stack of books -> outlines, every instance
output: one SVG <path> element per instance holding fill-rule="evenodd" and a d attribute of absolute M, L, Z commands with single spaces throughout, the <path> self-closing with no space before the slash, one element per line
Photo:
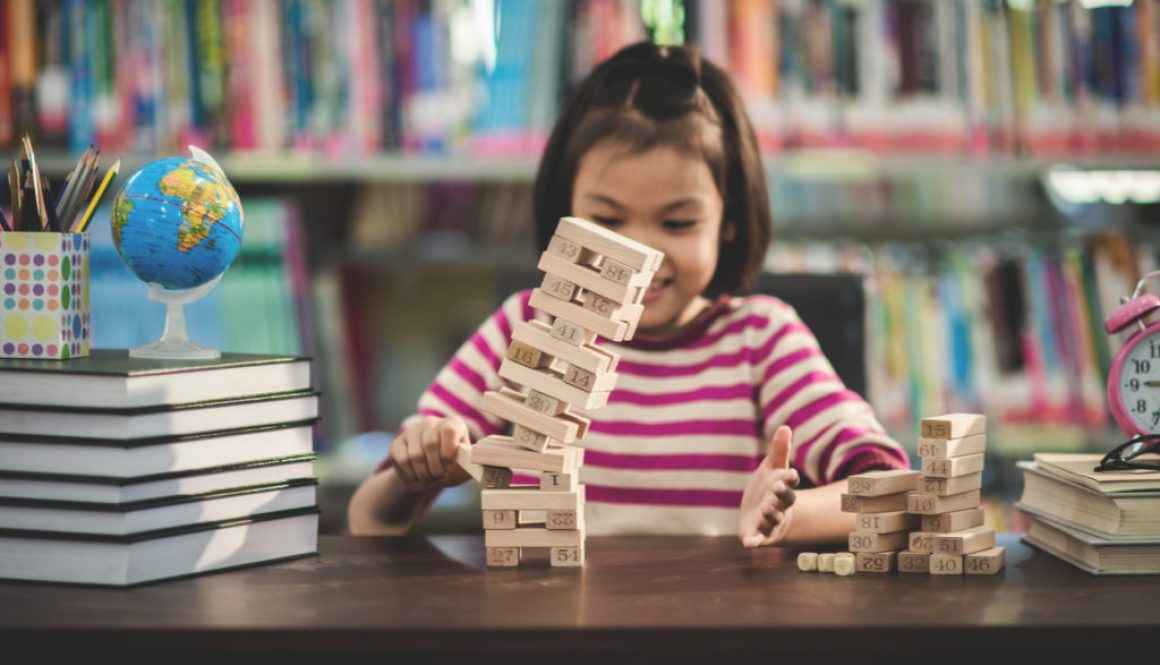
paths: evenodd
<path fill-rule="evenodd" d="M 1095 472 L 1101 456 L 1097 454 L 1063 454 L 1041 453 L 1034 456 L 1034 461 L 1018 462 L 1024 477 L 1024 488 L 1017 506 L 1028 519 L 1028 529 L 1023 537 L 1024 541 L 1093 574 L 1160 574 L 1160 471 L 1134 470 Z"/>
<path fill-rule="evenodd" d="M 317 552 L 318 513 L 312 430 L 318 414 L 318 394 L 312 390 L 308 358 L 223 353 L 220 359 L 179 361 L 131 358 L 126 350 L 93 349 L 89 357 L 60 362 L 0 359 L 0 578 L 99 585 L 126 586 L 305 556 Z"/>

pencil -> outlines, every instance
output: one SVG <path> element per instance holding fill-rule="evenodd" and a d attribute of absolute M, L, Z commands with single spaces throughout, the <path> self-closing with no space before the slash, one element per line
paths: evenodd
<path fill-rule="evenodd" d="M 39 171 L 32 146 L 30 138 L 26 133 L 23 138 L 23 142 L 25 147 L 26 156 L 30 164 L 35 204 L 38 217 L 40 221 L 40 230 L 47 230 L 48 223 L 48 219 Z"/>
<path fill-rule="evenodd" d="M 91 200 L 88 207 L 85 212 L 80 221 L 75 227 L 75 232 L 84 232 L 88 225 L 107 188 L 118 174 L 121 162 L 119 158 L 110 168 L 106 173 Z"/>
<path fill-rule="evenodd" d="M 58 219 L 64 221 L 66 210 L 72 200 L 76 197 L 78 181 L 85 165 L 88 161 L 93 149 L 91 145 L 82 153 L 74 168 L 67 176 L 67 184 L 56 204 Z"/>

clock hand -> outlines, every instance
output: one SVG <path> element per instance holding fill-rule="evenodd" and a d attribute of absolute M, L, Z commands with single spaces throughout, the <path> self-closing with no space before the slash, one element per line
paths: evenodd
<path fill-rule="evenodd" d="M 1148 387 L 1160 387 L 1160 380 L 1154 380 L 1150 381 L 1146 381 L 1142 384 Z"/>

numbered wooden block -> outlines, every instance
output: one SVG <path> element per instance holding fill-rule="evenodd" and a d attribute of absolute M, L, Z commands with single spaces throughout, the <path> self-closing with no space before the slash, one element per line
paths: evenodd
<path fill-rule="evenodd" d="M 483 529 L 515 529 L 517 525 L 517 515 L 515 510 L 482 510 Z"/>
<path fill-rule="evenodd" d="M 472 462 L 471 457 L 471 446 L 468 444 L 457 444 L 457 462 L 459 466 L 477 481 L 482 482 L 485 476 L 485 467 Z"/>
<path fill-rule="evenodd" d="M 561 318 L 557 318 L 552 325 L 550 334 L 553 338 L 564 341 L 575 346 L 591 345 L 596 338 L 595 333 Z"/>
<path fill-rule="evenodd" d="M 959 555 L 941 554 L 936 553 L 930 555 L 929 568 L 930 575 L 963 575 L 963 556 Z"/>
<path fill-rule="evenodd" d="M 833 566 L 834 566 L 834 573 L 840 576 L 850 576 L 854 574 L 856 570 L 856 561 L 853 553 L 846 552 L 835 555 Z"/>
<path fill-rule="evenodd" d="M 964 559 L 964 574 L 969 575 L 995 575 L 1005 567 L 1005 547 L 997 546 L 966 555 Z"/>
<path fill-rule="evenodd" d="M 544 528 L 529 528 L 519 527 L 513 530 L 489 530 L 484 532 L 486 547 L 517 547 L 521 548 L 540 547 L 581 547 L 584 543 L 584 533 L 583 529 L 573 530 L 555 530 Z"/>
<path fill-rule="evenodd" d="M 825 573 L 834 573 L 834 561 L 836 557 L 836 553 L 830 552 L 824 552 L 818 554 L 817 571 Z"/>
<path fill-rule="evenodd" d="M 885 533 L 917 529 L 919 522 L 919 516 L 911 514 L 905 511 L 890 511 L 888 512 L 866 513 L 857 514 L 855 523 L 857 532 Z"/>
<path fill-rule="evenodd" d="M 548 511 L 569 511 L 575 513 L 583 509 L 584 501 L 584 489 L 582 485 L 576 492 L 542 492 L 535 486 L 492 490 L 482 490 L 481 495 L 481 508 L 485 510 Z"/>
<path fill-rule="evenodd" d="M 941 533 L 958 531 L 981 525 L 984 521 L 984 512 L 982 508 L 977 507 L 968 509 L 940 514 L 921 516 L 922 525 L 920 530 L 928 532 Z"/>
<path fill-rule="evenodd" d="M 554 567 L 578 567 L 584 565 L 585 557 L 585 547 L 554 547 L 549 550 L 550 565 Z"/>
<path fill-rule="evenodd" d="M 554 235 L 573 242 L 584 248 L 614 260 L 638 272 L 647 270 L 654 271 L 659 268 L 663 259 L 663 253 L 584 219 L 576 217 L 564 217 L 559 221 Z"/>
<path fill-rule="evenodd" d="M 920 472 L 916 470 L 903 469 L 875 471 L 852 476 L 847 480 L 850 495 L 869 497 L 901 493 L 916 490 L 920 476 Z"/>
<path fill-rule="evenodd" d="M 512 439 L 513 442 L 527 449 L 539 452 L 545 451 L 551 440 L 548 437 L 522 425 L 517 425 L 513 426 Z"/>
<path fill-rule="evenodd" d="M 549 275 L 576 286 L 584 291 L 586 296 L 596 294 L 614 303 L 613 307 L 620 307 L 629 304 L 635 289 L 639 287 L 645 279 L 651 280 L 652 273 L 642 273 L 633 280 L 632 276 L 626 283 L 618 283 L 602 276 L 599 269 L 574 264 L 545 252 L 540 258 L 538 268 Z"/>
<path fill-rule="evenodd" d="M 582 528 L 582 520 L 578 511 L 548 511 L 546 517 L 546 528 L 552 530 L 573 530 Z"/>
<path fill-rule="evenodd" d="M 925 494 L 914 494 L 910 495 L 907 508 L 909 512 L 928 515 L 938 514 L 964 510 L 971 508 L 978 507 L 980 503 L 980 490 L 973 490 L 965 493 L 945 496 L 937 496 Z"/>
<path fill-rule="evenodd" d="M 473 462 L 482 465 L 534 471 L 574 473 L 583 459 L 577 447 L 551 444 L 542 452 L 530 451 L 511 442 L 510 438 L 496 435 L 484 438 L 471 447 L 471 458 Z"/>
<path fill-rule="evenodd" d="M 612 321 L 575 303 L 568 303 L 546 295 L 538 288 L 533 290 L 529 302 L 531 306 L 559 319 L 566 321 L 584 330 L 616 342 L 622 341 L 627 338 L 628 323 L 624 321 Z M 593 338 L 585 337 L 582 343 L 591 343 Z"/>
<path fill-rule="evenodd" d="M 857 572 L 880 573 L 888 573 L 894 571 L 897 552 L 892 551 L 874 553 L 866 552 L 855 553 L 855 569 Z"/>
<path fill-rule="evenodd" d="M 553 360 L 553 358 L 537 349 L 520 342 L 513 340 L 506 353 L 506 357 L 526 367 L 536 369 L 549 367 Z"/>
<path fill-rule="evenodd" d="M 552 274 L 546 274 L 543 279 L 541 285 L 541 289 L 549 295 L 567 302 L 571 302 L 575 300 L 579 294 L 580 288 L 575 284 L 559 276 Z M 585 270 L 582 268 L 576 268 L 579 270 Z"/>
<path fill-rule="evenodd" d="M 596 409 L 606 405 L 610 391 L 587 392 L 564 382 L 563 375 L 552 370 L 535 370 L 506 359 L 501 364 L 499 371 L 501 377 L 527 387 L 530 391 L 526 404 L 532 409 L 550 416 L 560 415 L 572 405 L 582 409 Z M 536 393 L 540 395 L 536 404 L 530 402 Z M 603 385 L 605 377 L 599 377 L 595 383 Z M 615 375 L 611 375 L 611 380 L 615 382 Z"/>
<path fill-rule="evenodd" d="M 568 364 L 596 374 L 601 374 L 615 371 L 620 355 L 597 346 L 577 346 L 553 337 L 551 326 L 536 320 L 517 323 L 513 330 L 513 340 L 522 342 Z"/>
<path fill-rule="evenodd" d="M 590 423 L 588 419 L 569 412 L 563 413 L 556 417 L 549 416 L 527 407 L 524 402 L 525 396 L 505 386 L 498 391 L 488 391 L 481 397 L 480 408 L 485 412 L 512 423 L 522 425 L 562 443 L 567 444 L 585 436 Z"/>
<path fill-rule="evenodd" d="M 480 482 L 483 488 L 494 489 L 500 489 L 510 487 L 513 474 L 511 469 L 492 466 L 484 466 L 483 473 Z"/>
<path fill-rule="evenodd" d="M 873 513 L 906 510 L 908 505 L 907 498 L 910 493 L 904 492 L 902 493 L 870 497 L 857 496 L 848 494 L 841 494 L 841 508 L 842 512 L 863 513 Z"/>
<path fill-rule="evenodd" d="M 962 476 L 945 478 L 937 477 L 924 477 L 919 480 L 919 493 L 939 496 L 945 496 L 953 494 L 958 494 L 975 489 L 980 489 L 982 482 L 982 472 Z"/>
<path fill-rule="evenodd" d="M 517 567 L 520 561 L 519 552 L 519 548 L 511 547 L 486 547 L 486 565 L 489 567 Z"/>
<path fill-rule="evenodd" d="M 563 375 L 564 382 L 589 393 L 596 392 L 611 392 L 619 376 L 614 373 L 606 373 L 601 376 L 574 366 L 568 366 Z"/>
<path fill-rule="evenodd" d="M 540 476 L 540 490 L 554 492 L 573 492 L 577 491 L 578 483 L 578 473 L 542 473 Z"/>
<path fill-rule="evenodd" d="M 565 412 L 568 407 L 568 403 L 536 390 L 530 390 L 523 403 L 533 410 L 539 413 L 551 416 L 557 416 Z"/>
<path fill-rule="evenodd" d="M 579 244 L 557 235 L 551 238 L 546 253 L 560 258 L 570 263 L 585 265 L 592 265 L 598 260 L 599 256 L 596 252 L 584 248 Z"/>
<path fill-rule="evenodd" d="M 921 458 L 928 459 L 942 459 L 962 456 L 984 452 L 986 447 L 986 435 L 982 433 L 955 439 L 920 438 L 918 442 L 918 453 Z"/>
<path fill-rule="evenodd" d="M 914 532 L 909 532 L 907 550 L 915 553 L 930 554 L 934 552 L 934 539 L 938 534 L 916 531 Z"/>
<path fill-rule="evenodd" d="M 994 547 L 995 543 L 995 530 L 984 526 L 979 526 L 959 531 L 934 535 L 934 552 L 941 554 L 967 555 Z"/>
<path fill-rule="evenodd" d="M 929 562 L 931 554 L 926 552 L 900 551 L 897 556 L 897 570 L 901 573 L 916 573 L 929 574 L 930 564 Z"/>
<path fill-rule="evenodd" d="M 960 457 L 939 459 L 923 459 L 922 464 L 922 472 L 925 477 L 938 477 L 942 478 L 957 477 L 981 472 L 984 467 L 984 454 L 979 453 Z"/>
<path fill-rule="evenodd" d="M 799 571 L 806 572 L 816 572 L 818 568 L 818 553 L 814 552 L 800 552 L 797 557 L 797 564 Z"/>
<path fill-rule="evenodd" d="M 985 417 L 981 414 L 955 413 L 926 418 L 921 421 L 921 437 L 935 439 L 957 439 L 973 435 L 984 433 L 986 425 Z"/>
<path fill-rule="evenodd" d="M 907 546 L 907 532 L 880 533 L 855 531 L 848 534 L 848 550 L 853 553 L 875 553 L 902 549 Z"/>
<path fill-rule="evenodd" d="M 615 260 L 606 257 L 601 265 L 600 276 L 619 285 L 628 286 L 636 273 L 629 267 Z M 651 274 L 648 278 L 651 279 Z"/>

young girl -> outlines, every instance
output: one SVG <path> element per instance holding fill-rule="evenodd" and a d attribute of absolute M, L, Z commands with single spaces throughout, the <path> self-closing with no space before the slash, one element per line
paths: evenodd
<path fill-rule="evenodd" d="M 760 270 L 768 246 L 771 222 L 764 174 L 753 131 L 738 94 L 725 73 L 689 49 L 640 43 L 623 49 L 594 70 L 569 98 L 551 135 L 537 174 L 534 205 L 538 246 L 545 249 L 561 216 L 581 216 L 664 252 L 664 260 L 644 298 L 644 311 L 634 339 L 623 343 L 599 342 L 621 355 L 616 386 L 606 406 L 584 414 L 593 422 L 580 444 L 587 449 L 580 479 L 586 486 L 586 521 L 589 534 L 688 534 L 712 536 L 738 533 L 745 546 L 845 542 L 854 517 L 839 510 L 847 476 L 875 469 L 908 468 L 907 453 L 884 433 L 867 403 L 845 388 L 792 308 L 770 296 L 742 296 Z M 528 304 L 529 291 L 512 295 L 457 352 L 419 401 L 419 413 L 407 419 L 382 466 L 356 492 L 349 506 L 349 527 L 353 534 L 399 534 L 412 527 L 441 490 L 469 478 L 455 463 L 456 445 L 501 432 L 504 423 L 477 408 L 482 394 L 504 384 L 497 374 L 515 323 L 539 316 Z"/>

